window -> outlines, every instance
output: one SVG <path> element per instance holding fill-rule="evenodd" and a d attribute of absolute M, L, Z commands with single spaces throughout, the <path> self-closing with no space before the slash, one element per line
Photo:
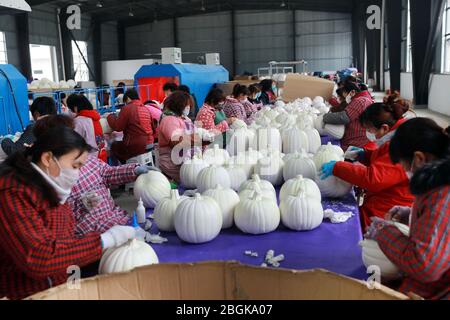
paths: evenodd
<path fill-rule="evenodd" d="M 57 65 L 56 52 L 55 46 L 51 46 L 34 44 L 30 44 L 30 55 L 32 71 L 32 75 L 33 79 L 39 79 L 46 78 L 50 80 L 55 82 L 59 81 Z"/>
<path fill-rule="evenodd" d="M 406 57 L 406 72 L 412 72 L 412 53 L 411 34 L 411 22 L 410 9 L 411 11 L 410 5 L 410 1 L 408 0 L 407 3 L 407 18 L 406 16 L 407 24 L 407 35 L 406 50 L 407 48 Z"/>
<path fill-rule="evenodd" d="M 87 49 L 87 42 L 83 41 L 72 41 L 72 48 L 73 62 L 75 74 L 75 81 L 89 81 L 89 70 L 87 64 L 88 60 Z"/>
<path fill-rule="evenodd" d="M 443 33 L 442 58 L 442 69 L 443 73 L 450 73 L 450 0 L 447 0 L 446 8 L 444 12 L 443 29 Z"/>
<path fill-rule="evenodd" d="M 0 64 L 7 64 L 8 62 L 7 55 L 6 42 L 5 38 L 5 34 L 4 32 L 0 32 Z"/>

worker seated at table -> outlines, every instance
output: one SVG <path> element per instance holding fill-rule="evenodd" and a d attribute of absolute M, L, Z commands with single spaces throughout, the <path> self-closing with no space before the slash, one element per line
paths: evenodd
<path fill-rule="evenodd" d="M 134 182 L 140 174 L 144 174 L 152 170 L 159 171 L 158 169 L 150 166 L 135 164 L 137 163 L 118 166 L 110 166 L 105 163 L 94 156 L 90 155 L 85 163 L 80 169 L 79 181 L 72 187 L 70 195 L 67 201 L 73 212 L 75 220 L 75 233 L 80 236 L 93 232 L 104 232 L 116 225 L 123 225 L 127 224 L 129 220 L 127 212 L 115 204 L 113 199 L 108 188 Z M 73 120 L 69 117 L 62 115 L 56 115 L 47 117 L 37 122 L 34 131 L 36 136 L 38 137 L 53 128 L 61 125 L 70 128 L 74 128 Z"/>
<path fill-rule="evenodd" d="M 91 148 L 81 136 L 73 130 L 63 126 L 58 126 L 47 131 L 38 137 L 32 146 L 23 151 L 19 151 L 8 157 L 0 167 L 0 297 L 6 297 L 10 299 L 21 299 L 54 286 L 65 283 L 70 275 L 67 271 L 69 266 L 83 267 L 100 260 L 103 249 L 121 245 L 135 236 L 134 228 L 123 226 L 115 226 L 104 233 L 94 232 L 76 237 L 73 213 L 66 202 L 72 188 L 79 181 L 80 169 L 86 162 Z"/>
<path fill-rule="evenodd" d="M 103 134 L 103 130 L 100 121 L 101 117 L 98 111 L 94 109 L 91 103 L 87 97 L 81 94 L 71 94 L 67 99 L 67 105 L 70 111 L 70 114 L 74 117 L 75 131 L 79 133 L 92 147 L 93 153 L 99 157 L 102 161 L 106 162 L 107 160 L 106 143 Z"/>
<path fill-rule="evenodd" d="M 361 114 L 365 111 L 367 107 L 373 104 L 373 100 L 362 94 L 360 88 L 354 83 L 350 82 L 346 82 L 343 87 L 343 96 L 347 102 L 347 106 L 344 111 L 333 113 L 328 113 L 323 116 L 323 122 L 326 124 L 345 125 L 345 132 L 343 137 L 341 140 L 341 147 L 345 152 L 349 146 L 353 146 L 363 148 L 370 142 L 367 138 L 366 131 L 358 120 Z"/>
<path fill-rule="evenodd" d="M 386 215 L 387 219 L 407 224 L 410 220 L 410 236 L 403 235 L 396 227 L 389 225 L 383 220 L 374 221 L 366 235 L 367 238 L 375 240 L 387 258 L 397 266 L 404 277 L 400 287 L 396 289 L 406 294 L 411 292 L 426 299 L 450 300 L 450 166 L 450 127 L 445 130 L 430 119 L 422 118 L 410 119 L 398 129 L 390 144 L 390 155 L 393 162 L 401 164 L 411 178 L 410 187 L 412 194 L 416 197 L 412 208 L 404 207 L 394 208 Z"/>
<path fill-rule="evenodd" d="M 191 156 L 194 140 L 196 136 L 194 132 L 194 126 L 192 122 L 188 117 L 191 107 L 193 103 L 190 95 L 181 91 L 175 91 L 165 100 L 165 108 L 163 111 L 164 116 L 160 123 L 158 135 L 159 145 L 159 162 L 161 171 L 171 179 L 178 183 L 180 180 L 180 169 L 185 157 Z"/>
<path fill-rule="evenodd" d="M 35 139 L 33 132 L 34 125 L 36 121 L 40 119 L 49 115 L 55 115 L 57 112 L 55 101 L 50 97 L 43 97 L 37 97 L 33 102 L 30 107 L 30 111 L 34 121 L 30 124 L 27 127 L 18 140 L 15 142 L 8 138 L 3 139 L 1 142 L 1 147 L 6 155 L 10 155 L 17 151 L 24 151 L 27 145 L 32 145 Z"/>
<path fill-rule="evenodd" d="M 154 131 L 152 117 L 149 108 L 145 107 L 140 100 L 137 91 L 134 89 L 128 89 L 124 95 L 124 101 L 126 104 L 121 110 L 119 115 L 112 114 L 107 117 L 108 123 L 113 130 L 119 132 L 123 131 L 123 140 L 113 142 L 111 146 L 111 155 L 123 163 L 124 163 L 131 158 L 146 153 L 148 149 L 148 147 L 154 143 L 153 133 Z"/>
<path fill-rule="evenodd" d="M 274 80 L 270 79 L 265 79 L 260 82 L 261 89 L 261 93 L 260 100 L 263 105 L 273 105 L 275 102 L 277 98 L 276 94 L 277 88 L 276 83 Z"/>
<path fill-rule="evenodd" d="M 236 84 L 233 89 L 232 95 L 226 98 L 223 108 L 223 110 L 227 118 L 235 118 L 243 121 L 249 125 L 254 122 L 257 110 L 257 109 L 253 104 L 248 101 L 248 96 L 251 94 L 247 86 Z"/>
<path fill-rule="evenodd" d="M 180 85 L 179 87 L 178 85 L 178 90 L 181 91 L 188 93 L 191 97 L 193 102 L 193 106 L 191 107 L 191 111 L 189 115 L 189 117 L 191 120 L 195 120 L 195 115 L 197 108 L 198 110 L 198 105 L 197 100 L 195 94 L 191 92 L 190 88 L 186 85 Z"/>
<path fill-rule="evenodd" d="M 345 181 L 362 189 L 359 193 L 361 222 L 363 231 L 370 225 L 372 217 L 383 217 L 388 210 L 395 206 L 410 206 L 414 198 L 409 191 L 409 180 L 401 165 L 392 163 L 389 157 L 389 149 L 390 141 L 398 128 L 405 120 L 402 115 L 409 110 L 409 105 L 375 103 L 366 109 L 361 115 L 359 120 L 366 133 L 369 140 L 376 142 L 378 148 L 373 151 L 356 147 L 350 147 L 346 154 L 347 159 L 360 161 L 356 163 L 342 161 L 338 162 L 334 161 L 324 164 L 322 168 L 322 179 L 333 175 Z"/>
<path fill-rule="evenodd" d="M 157 143 L 158 139 L 158 128 L 162 113 L 162 109 L 161 111 L 162 106 L 157 101 L 153 100 L 149 100 L 145 102 L 144 101 L 144 105 L 149 108 L 152 118 L 154 132 L 153 133 L 154 143 Z"/>
<path fill-rule="evenodd" d="M 256 83 L 257 84 L 253 84 L 248 87 L 249 91 L 249 94 L 248 101 L 256 107 L 256 110 L 260 110 L 263 106 L 260 99 L 261 99 L 261 87 L 260 85 Z"/>
<path fill-rule="evenodd" d="M 161 102 L 163 106 L 165 101 L 165 100 L 174 92 L 178 90 L 178 86 L 176 83 L 170 82 L 168 82 L 163 85 L 164 98 L 162 102 Z"/>

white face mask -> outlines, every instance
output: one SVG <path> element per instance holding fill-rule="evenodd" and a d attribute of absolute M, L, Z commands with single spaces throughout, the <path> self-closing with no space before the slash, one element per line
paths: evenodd
<path fill-rule="evenodd" d="M 352 96 L 350 94 L 348 95 L 347 95 L 345 99 L 347 104 L 350 104 L 352 100 Z"/>
<path fill-rule="evenodd" d="M 407 173 L 406 174 L 409 180 L 411 180 L 414 175 L 414 172 L 411 170 L 413 170 L 414 162 L 415 161 L 414 156 L 410 166 L 410 170 L 405 172 Z"/>
<path fill-rule="evenodd" d="M 185 107 L 185 108 L 183 112 L 183 115 L 187 117 L 189 115 L 190 111 L 190 106 L 189 106 Z"/>
<path fill-rule="evenodd" d="M 54 157 L 53 159 L 57 164 L 60 170 L 60 173 L 58 177 L 54 177 L 50 175 L 47 168 L 47 174 L 50 178 L 52 180 L 62 189 L 60 190 L 56 190 L 63 204 L 70 195 L 72 189 L 79 179 L 79 169 L 73 169 L 61 168 L 61 167 L 57 159 Z"/>
<path fill-rule="evenodd" d="M 366 131 L 366 136 L 369 141 L 373 142 L 377 141 L 376 135 L 368 131 Z"/>

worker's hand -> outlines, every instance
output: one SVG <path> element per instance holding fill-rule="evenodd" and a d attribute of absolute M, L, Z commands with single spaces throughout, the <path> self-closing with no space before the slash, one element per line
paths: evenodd
<path fill-rule="evenodd" d="M 88 192 L 87 192 L 82 195 L 81 198 L 83 204 L 88 211 L 90 211 L 94 209 L 99 205 L 102 200 L 102 197 L 97 194 L 96 192 L 92 191 Z"/>
<path fill-rule="evenodd" d="M 333 176 L 333 171 L 335 166 L 337 162 L 336 161 L 333 161 L 326 163 L 322 166 L 321 170 L 321 174 L 320 176 L 321 180 L 324 180 L 331 176 Z"/>
<path fill-rule="evenodd" d="M 376 217 L 371 217 L 372 223 L 367 229 L 365 236 L 366 239 L 376 240 L 376 237 L 380 230 L 387 226 L 392 225 L 392 222 L 387 221 L 383 219 Z"/>
<path fill-rule="evenodd" d="M 356 161 L 361 160 L 364 158 L 365 151 L 364 149 L 352 146 L 350 146 L 344 155 L 345 159 L 352 160 Z"/>
<path fill-rule="evenodd" d="M 161 170 L 153 166 L 144 165 L 140 165 L 136 167 L 134 171 L 137 176 L 142 175 L 140 174 L 145 174 L 151 171 L 154 171 L 161 172 Z"/>
<path fill-rule="evenodd" d="M 102 234 L 101 233 L 102 249 L 106 249 L 114 247 L 118 247 L 124 244 L 129 240 L 135 238 L 136 234 L 134 227 L 117 225 L 111 228 Z"/>
<path fill-rule="evenodd" d="M 411 208 L 409 207 L 399 206 L 395 206 L 386 214 L 385 219 L 385 220 L 402 223 L 404 224 L 408 224 L 410 213 L 411 215 Z"/>
<path fill-rule="evenodd" d="M 226 120 L 229 125 L 233 124 L 237 119 L 238 118 L 232 117 L 231 118 L 227 118 L 227 120 Z"/>

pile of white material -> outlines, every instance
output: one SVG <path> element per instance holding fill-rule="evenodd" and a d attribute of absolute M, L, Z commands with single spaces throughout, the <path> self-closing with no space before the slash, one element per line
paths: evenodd
<path fill-rule="evenodd" d="M 62 80 L 59 82 L 54 82 L 47 78 L 43 78 L 40 80 L 35 80 L 28 84 L 28 90 L 32 91 L 35 90 L 41 90 L 45 89 L 51 91 L 51 90 L 66 89 L 72 89 L 77 85 L 76 81 L 75 81 L 71 79 L 67 81 Z"/>

